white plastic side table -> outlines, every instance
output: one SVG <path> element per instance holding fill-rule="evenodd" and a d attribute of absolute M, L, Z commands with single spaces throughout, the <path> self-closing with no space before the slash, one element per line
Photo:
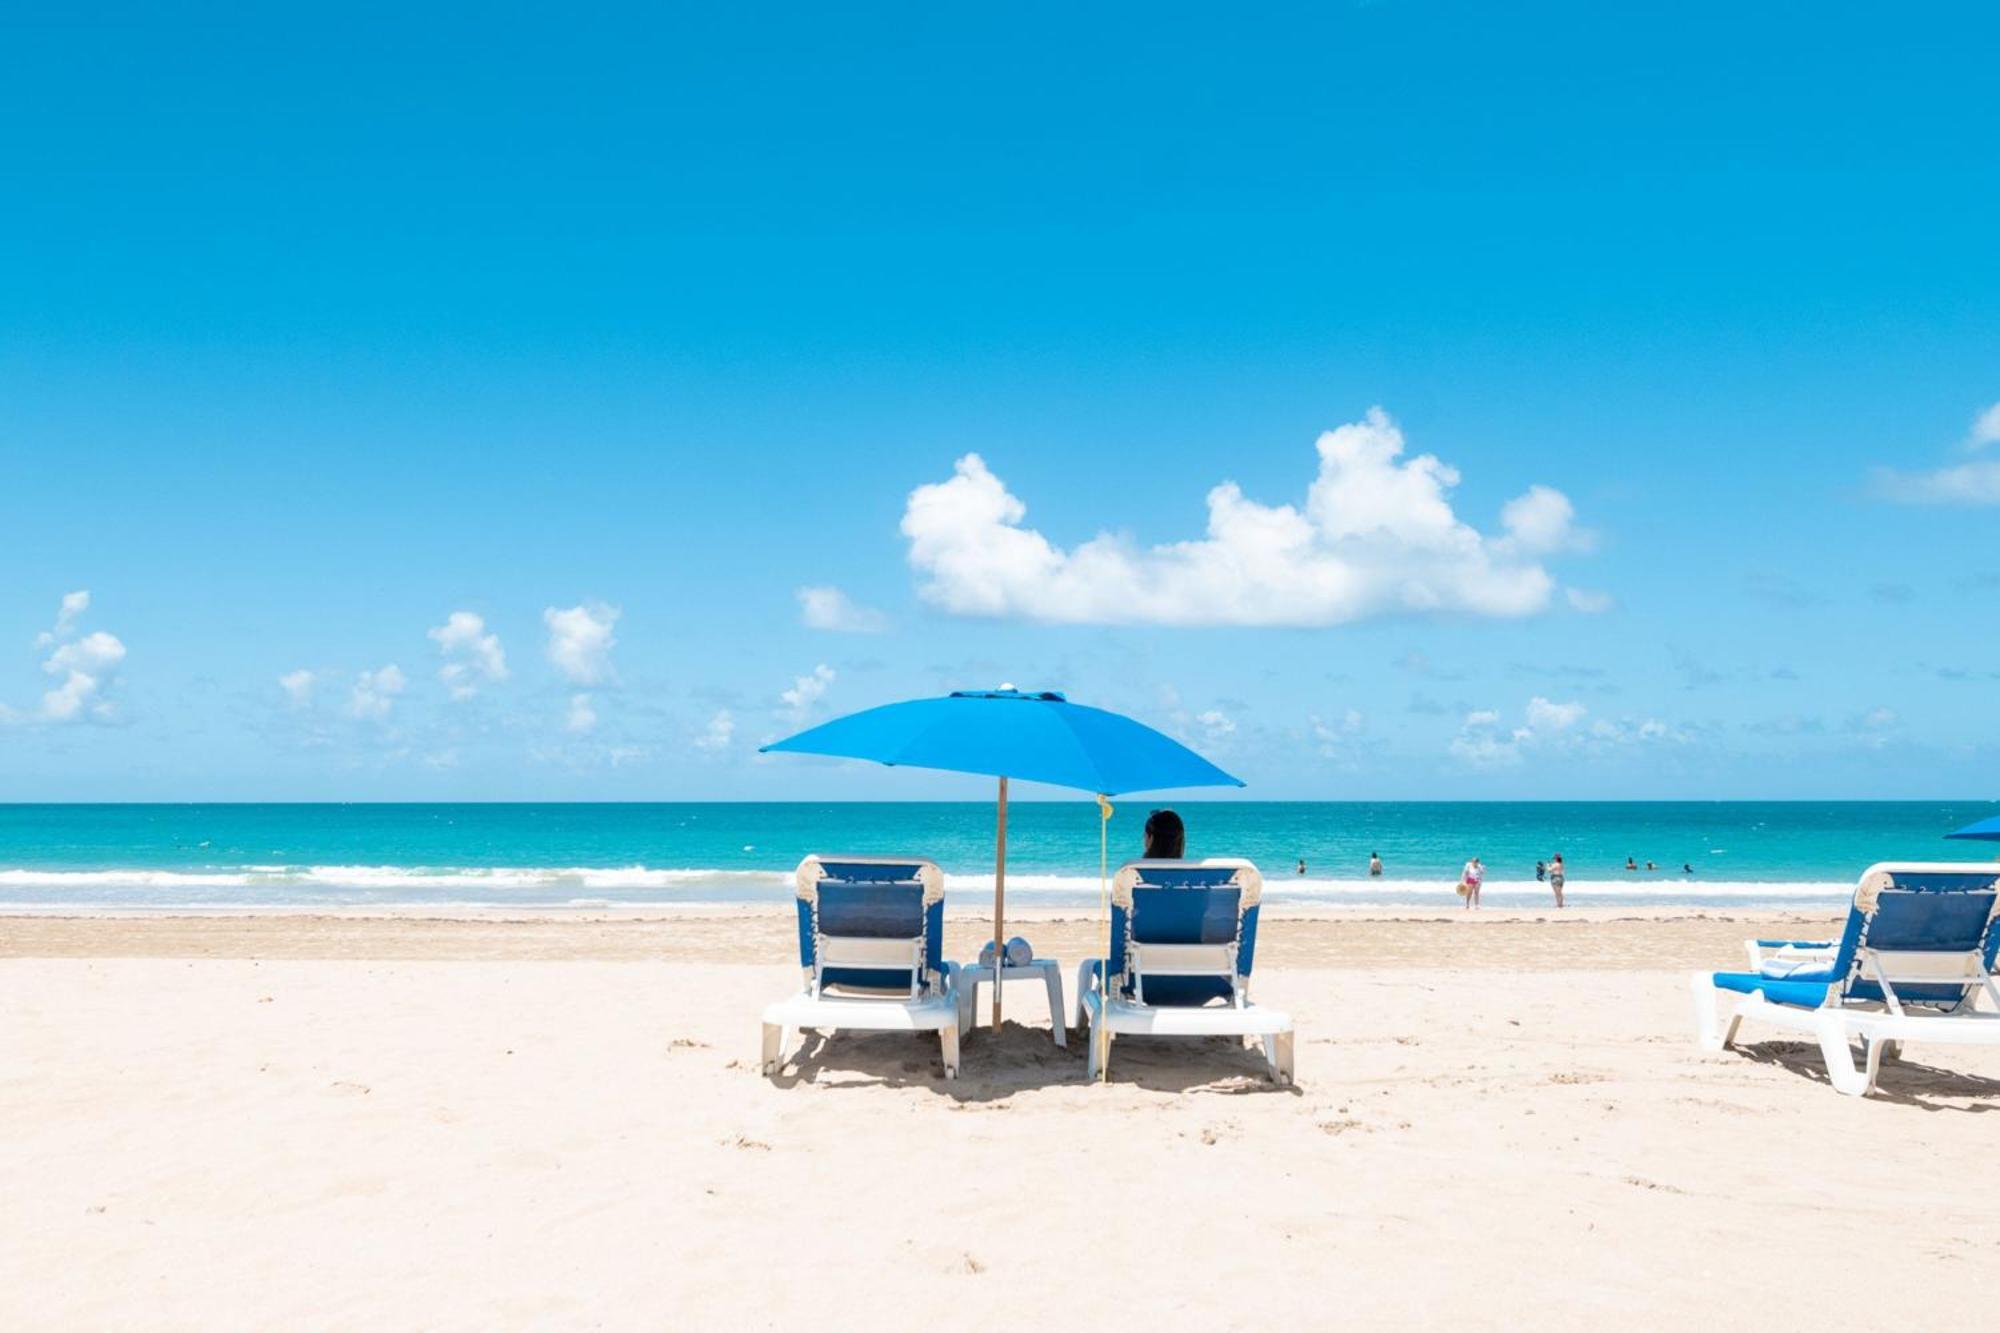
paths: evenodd
<path fill-rule="evenodd" d="M 1047 989 L 1053 1039 L 1056 1046 L 1067 1048 L 1060 963 L 1055 959 L 1038 957 L 1025 964 L 1007 964 L 1003 970 L 1002 983 L 1040 979 Z M 969 1034 L 972 1029 L 980 986 L 994 981 L 994 967 L 971 961 L 960 965 L 957 978 L 961 1031 Z"/>

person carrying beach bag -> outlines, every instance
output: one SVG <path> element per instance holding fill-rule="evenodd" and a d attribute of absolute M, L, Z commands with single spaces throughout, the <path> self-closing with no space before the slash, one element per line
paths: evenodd
<path fill-rule="evenodd" d="M 1469 910 L 1478 907 L 1481 887 L 1483 883 L 1483 866 L 1479 858 L 1475 856 L 1467 862 L 1462 872 L 1457 891 L 1464 901 L 1464 906 Z"/>

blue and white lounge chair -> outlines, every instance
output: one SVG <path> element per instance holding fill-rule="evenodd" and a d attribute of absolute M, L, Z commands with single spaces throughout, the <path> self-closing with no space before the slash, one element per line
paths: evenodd
<path fill-rule="evenodd" d="M 2000 948 L 2000 865 L 1879 863 L 1863 874 L 1838 941 L 1754 941 L 1749 945 L 1752 971 L 1697 973 L 1691 978 L 1700 1045 L 1713 1051 L 1729 1047 L 1746 1017 L 1814 1035 L 1822 1049 L 1832 1086 L 1857 1097 L 1874 1090 L 1884 1058 L 1894 1059 L 1904 1041 L 2000 1045 L 2000 1013 L 1977 1009 L 1982 991 L 2000 1011 L 2000 988 L 1991 977 Z M 1857 1037 L 1865 1048 L 1865 1067 L 1857 1072 L 1850 1047 Z"/>
<path fill-rule="evenodd" d="M 1293 1022 L 1284 1012 L 1249 1002 L 1249 982 L 1254 956 L 1262 882 L 1258 869 L 1245 860 L 1217 858 L 1197 861 L 1143 860 L 1121 866 L 1113 881 L 1108 961 L 1088 958 L 1079 968 L 1075 995 L 1090 1025 L 1088 1076 L 1098 1077 L 1100 1056 L 1108 1063 L 1111 1039 L 1120 1034 L 1260 1037 L 1272 1079 L 1288 1084 L 1294 1079 Z"/>
<path fill-rule="evenodd" d="M 781 1067 L 787 1029 L 938 1031 L 946 1077 L 956 1077 L 959 1067 L 959 1009 L 956 991 L 957 965 L 942 959 L 943 876 L 936 863 L 921 859 L 808 856 L 795 872 L 800 959 L 804 974 L 804 990 L 767 1007 L 763 1015 L 762 1071 L 771 1076 Z"/>

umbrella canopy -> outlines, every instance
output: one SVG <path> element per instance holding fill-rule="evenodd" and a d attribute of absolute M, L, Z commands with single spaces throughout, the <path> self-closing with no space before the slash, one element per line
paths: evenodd
<path fill-rule="evenodd" d="M 1244 786 L 1242 782 L 1164 734 L 1122 715 L 1069 702 L 1062 693 L 1003 690 L 965 692 L 880 706 L 840 718 L 760 748 L 764 750 L 869 760 L 882 763 L 998 777 L 994 935 L 993 1026 L 1001 1026 L 1008 781 L 1017 778 L 1112 796 L 1134 791 L 1199 786 Z"/>
<path fill-rule="evenodd" d="M 1970 825 L 1946 836 L 1953 839 L 2000 841 L 2000 815 Z"/>
<path fill-rule="evenodd" d="M 1016 778 L 1114 796 L 1133 791 L 1198 786 L 1243 786 L 1242 782 L 1168 736 L 1122 715 L 1068 702 L 1060 692 L 971 691 L 880 706 L 843 717 L 766 746 L 764 750 L 866 759 L 892 766 L 906 766 Z"/>

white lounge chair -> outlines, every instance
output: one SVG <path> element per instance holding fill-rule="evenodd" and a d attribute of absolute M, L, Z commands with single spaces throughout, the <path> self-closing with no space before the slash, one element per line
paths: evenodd
<path fill-rule="evenodd" d="M 1108 960 L 1086 959 L 1078 970 L 1076 996 L 1090 1027 L 1088 1074 L 1095 1079 L 1116 1035 L 1255 1037 L 1261 1040 L 1271 1078 L 1284 1084 L 1294 1081 L 1294 1023 L 1284 1012 L 1250 1002 L 1249 993 L 1262 883 L 1261 875 L 1249 861 L 1215 857 L 1197 861 L 1141 860 L 1121 866 L 1113 882 Z"/>
<path fill-rule="evenodd" d="M 2000 866 L 1932 863 L 1879 863 L 1863 874 L 1838 941 L 1751 941 L 1751 972 L 1696 972 L 1691 979 L 1700 1046 L 1714 1051 L 1729 1048 L 1746 1018 L 1813 1035 L 1821 1047 L 1833 1087 L 1857 1097 L 1875 1089 L 1883 1060 L 1895 1058 L 1903 1042 L 2000 1045 L 2000 1013 L 1977 1008 L 1982 991 L 2000 1011 L 2000 988 L 1991 976 L 2000 947 Z M 1851 1047 L 1858 1038 L 1864 1047 L 1864 1066 L 1857 1071 Z"/>
<path fill-rule="evenodd" d="M 779 1072 L 788 1029 L 934 1031 L 939 1034 L 946 1078 L 955 1078 L 959 1068 L 959 1008 L 956 990 L 957 965 L 942 959 L 943 875 L 935 863 L 923 859 L 808 856 L 795 871 L 800 959 L 804 974 L 804 990 L 764 1009 L 762 1067 L 766 1076 Z"/>

